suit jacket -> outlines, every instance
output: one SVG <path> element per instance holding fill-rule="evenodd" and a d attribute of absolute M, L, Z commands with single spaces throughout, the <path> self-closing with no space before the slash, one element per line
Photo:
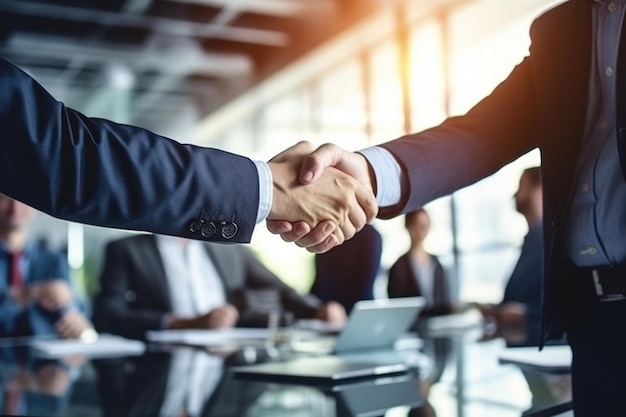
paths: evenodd
<path fill-rule="evenodd" d="M 388 276 L 388 296 L 391 298 L 421 296 L 423 291 L 420 287 L 418 278 L 415 274 L 411 264 L 409 253 L 405 253 L 390 268 Z M 450 313 L 451 309 L 451 302 L 450 285 L 442 265 L 436 257 L 431 255 L 435 265 L 433 289 L 434 291 L 434 305 L 425 307 L 420 314 L 423 316 L 427 316 Z"/>
<path fill-rule="evenodd" d="M 0 57 L 0 191 L 53 216 L 72 221 L 116 228 L 139 230 L 219 242 L 249 242 L 256 220 L 259 197 L 259 180 L 255 165 L 250 159 L 222 151 L 181 144 L 143 129 L 96 118 L 89 118 L 57 101 L 29 76 Z"/>
<path fill-rule="evenodd" d="M 59 317 L 59 312 L 50 312 L 33 303 L 21 304 L 13 300 L 9 294 L 8 257 L 4 250 L 0 250 L 0 336 L 32 335 L 56 335 L 54 324 Z M 72 288 L 72 284 L 69 277 L 69 267 L 63 254 L 51 251 L 39 245 L 27 245 L 24 252 L 28 265 L 22 276 L 22 284 L 27 287 L 54 279 L 60 279 L 64 281 Z M 83 311 L 84 306 L 75 300 L 73 305 Z"/>
<path fill-rule="evenodd" d="M 490 174 L 537 146 L 541 150 L 544 199 L 544 225 L 545 293 L 543 339 L 561 334 L 563 324 L 570 325 L 585 315 L 579 304 L 591 305 L 591 294 L 587 297 L 566 282 L 566 264 L 562 255 L 565 222 L 572 192 L 575 168 L 584 126 L 590 70 L 591 40 L 591 0 L 571 0 L 552 9 L 534 21 L 531 28 L 531 41 L 530 53 L 492 93 L 477 104 L 464 116 L 450 118 L 437 127 L 384 144 L 400 163 L 406 176 L 407 185 L 400 204 L 382 211 L 380 216 L 387 217 L 413 210 L 438 197 L 449 194 Z M 626 116 L 625 107 L 618 101 L 618 123 L 622 124 Z"/>
<path fill-rule="evenodd" d="M 325 302 L 336 301 L 343 305 L 349 314 L 355 303 L 360 300 L 370 300 L 374 299 L 373 288 L 379 271 L 382 252 L 382 236 L 373 226 L 367 225 L 351 239 L 343 244 L 315 257 L 315 263 L 316 275 L 310 292 Z"/>
<path fill-rule="evenodd" d="M 160 329 L 163 323 L 164 315 L 171 313 L 172 308 L 168 290 L 167 277 L 154 235 L 137 235 L 112 242 L 107 245 L 103 270 L 100 279 L 100 290 L 93 301 L 94 324 L 98 330 L 135 338 L 143 338 L 146 331 Z M 280 308 L 293 312 L 296 317 L 312 318 L 321 304 L 317 299 L 302 296 L 286 285 L 255 258 L 249 250 L 242 246 L 206 244 L 206 250 L 214 264 L 225 289 L 227 302 L 236 306 L 240 312 L 239 326 L 267 326 L 267 314 L 271 309 Z M 260 297 L 265 305 L 266 311 L 259 311 L 259 303 L 254 301 Z"/>

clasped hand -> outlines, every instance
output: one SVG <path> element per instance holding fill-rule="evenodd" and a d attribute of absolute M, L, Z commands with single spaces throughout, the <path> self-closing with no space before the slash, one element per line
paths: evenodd
<path fill-rule="evenodd" d="M 272 206 L 267 221 L 267 227 L 272 233 L 279 234 L 286 241 L 292 242 L 314 253 L 323 253 L 349 239 L 374 219 L 378 211 L 367 163 L 363 157 L 349 152 L 342 151 L 332 145 L 325 145 L 315 150 L 311 143 L 303 141 L 282 152 L 270 160 L 268 164 L 272 172 L 274 188 Z"/>

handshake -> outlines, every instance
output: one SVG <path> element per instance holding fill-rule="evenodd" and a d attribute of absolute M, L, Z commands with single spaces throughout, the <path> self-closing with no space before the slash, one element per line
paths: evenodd
<path fill-rule="evenodd" d="M 315 149 L 312 144 L 303 141 L 277 155 L 268 162 L 273 178 L 273 201 L 267 220 L 267 227 L 272 233 L 281 235 L 283 239 L 315 253 L 323 253 L 349 239 L 375 218 L 378 211 L 375 195 L 376 189 L 375 177 L 366 159 L 360 154 L 346 151 L 332 144 L 327 144 Z"/>

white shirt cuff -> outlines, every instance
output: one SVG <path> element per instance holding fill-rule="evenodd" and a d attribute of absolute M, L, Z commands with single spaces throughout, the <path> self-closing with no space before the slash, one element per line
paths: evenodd
<path fill-rule="evenodd" d="M 377 189 L 376 201 L 379 207 L 383 207 L 392 206 L 400 203 L 401 197 L 401 183 L 402 173 L 400 165 L 395 158 L 389 151 L 382 147 L 374 146 L 358 151 L 368 160 L 374 171 L 376 179 Z"/>
<path fill-rule="evenodd" d="M 266 219 L 270 211 L 273 199 L 273 180 L 271 171 L 267 163 L 263 161 L 255 161 L 254 162 L 257 168 L 259 184 L 259 202 L 256 221 L 257 224 Z"/>

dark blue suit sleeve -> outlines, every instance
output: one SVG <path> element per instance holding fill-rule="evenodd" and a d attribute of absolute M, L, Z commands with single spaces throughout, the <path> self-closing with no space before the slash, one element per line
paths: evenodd
<path fill-rule="evenodd" d="M 249 242 L 256 220 L 259 197 L 258 172 L 250 159 L 220 150 L 181 144 L 143 129 L 85 116 L 57 101 L 29 76 L 10 63 L 0 58 L 0 191 L 58 218 L 84 223 L 115 228 L 138 230 L 219 242 Z M 211 227 L 205 228 L 202 235 L 202 227 L 210 223 Z"/>
<path fill-rule="evenodd" d="M 388 218 L 414 210 L 437 198 L 448 195 L 485 177 L 492 174 L 505 165 L 538 145 L 534 116 L 533 89 L 530 58 L 528 56 L 523 62 L 516 66 L 508 78 L 495 88 L 491 94 L 482 100 L 463 116 L 449 118 L 440 125 L 422 132 L 408 135 L 381 145 L 393 154 L 402 168 L 406 182 L 403 186 L 403 195 L 399 205 L 389 207 L 382 207 L 378 217 Z"/>

